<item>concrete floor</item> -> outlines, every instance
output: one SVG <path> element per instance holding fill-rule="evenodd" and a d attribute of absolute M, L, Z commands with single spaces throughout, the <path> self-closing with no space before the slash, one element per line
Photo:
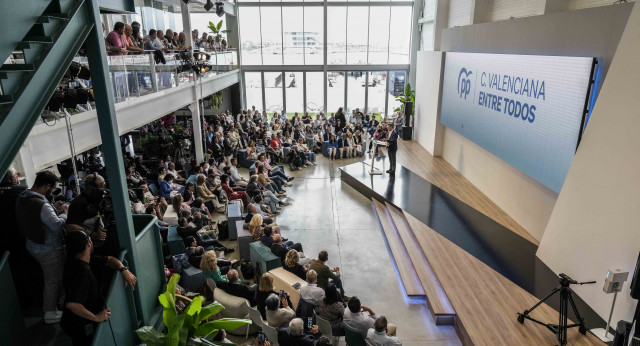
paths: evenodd
<path fill-rule="evenodd" d="M 306 168 L 301 171 L 291 172 L 287 166 L 287 174 L 296 177 L 292 187 L 287 188 L 289 200 L 292 204 L 286 207 L 276 221 L 281 228 L 284 235 L 291 240 L 302 243 L 307 257 L 317 258 L 318 251 L 325 250 L 329 253 L 328 267 L 341 267 L 346 296 L 358 296 L 362 303 L 379 314 L 384 314 L 390 323 L 395 323 L 398 327 L 397 335 L 405 345 L 461 345 L 453 326 L 436 326 L 426 304 L 407 304 L 403 298 L 383 237 L 369 200 L 340 180 L 340 166 L 364 160 L 359 158 L 331 161 L 319 155 L 317 165 Z M 231 340 L 241 345 L 253 344 L 234 336 Z M 240 173 L 247 177 L 248 170 Z M 344 346 L 344 337 L 340 342 Z"/>

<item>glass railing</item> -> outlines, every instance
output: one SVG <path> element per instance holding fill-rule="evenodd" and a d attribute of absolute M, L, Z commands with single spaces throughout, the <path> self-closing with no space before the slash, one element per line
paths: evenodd
<path fill-rule="evenodd" d="M 112 56 L 106 56 L 109 67 L 109 75 L 115 103 L 119 103 L 144 96 L 184 85 L 194 81 L 200 76 L 204 79 L 238 69 L 238 59 L 237 50 L 233 50 L 217 51 L 202 50 L 196 51 L 198 58 L 192 66 L 186 58 L 190 52 L 171 51 L 165 53 L 161 56 L 149 51 L 144 54 Z M 68 114 L 73 115 L 93 109 L 95 105 L 92 94 L 88 91 L 91 87 L 91 81 L 76 77 L 72 79 L 66 79 L 62 81 L 64 97 L 59 103 L 63 109 L 53 114 L 46 110 L 48 122 L 54 122 L 56 117 L 61 118 Z M 89 69 L 87 57 L 78 56 L 73 59 L 75 67 Z M 69 89 L 79 89 L 70 92 Z"/>

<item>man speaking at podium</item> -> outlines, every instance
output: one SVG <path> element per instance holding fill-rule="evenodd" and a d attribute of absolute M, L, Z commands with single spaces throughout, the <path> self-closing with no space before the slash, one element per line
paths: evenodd
<path fill-rule="evenodd" d="M 387 141 L 387 149 L 390 165 L 390 169 L 385 171 L 391 175 L 395 175 L 396 161 L 397 143 L 398 135 L 394 127 L 391 123 L 387 123 L 387 131 L 388 133 L 386 143 Z"/>

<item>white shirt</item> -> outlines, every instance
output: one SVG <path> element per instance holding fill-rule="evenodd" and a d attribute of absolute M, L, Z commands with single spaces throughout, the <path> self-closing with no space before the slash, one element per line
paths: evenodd
<path fill-rule="evenodd" d="M 321 300 L 325 298 L 325 291 L 321 288 L 317 287 L 317 284 L 309 284 L 300 288 L 300 297 L 309 303 L 317 306 Z"/>
<path fill-rule="evenodd" d="M 387 346 L 402 345 L 401 341 L 396 337 L 392 336 L 388 336 L 385 332 L 378 332 L 373 328 L 368 330 L 366 340 L 371 344 L 375 346 Z"/>
<path fill-rule="evenodd" d="M 230 172 L 231 170 L 231 175 L 236 182 L 236 183 L 242 180 L 242 176 L 240 175 L 238 171 L 237 166 L 235 166 L 231 165 Z"/>
<path fill-rule="evenodd" d="M 360 333 L 363 337 L 367 337 L 367 333 L 370 328 L 374 328 L 374 324 L 377 317 L 376 315 L 366 315 L 361 312 L 356 313 L 352 313 L 350 309 L 346 308 L 344 311 L 343 321 L 349 328 Z"/>

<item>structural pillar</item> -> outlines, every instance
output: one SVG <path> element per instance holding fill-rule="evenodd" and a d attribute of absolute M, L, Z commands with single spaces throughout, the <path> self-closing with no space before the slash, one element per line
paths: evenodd
<path fill-rule="evenodd" d="M 199 99 L 197 99 L 196 102 L 191 103 L 188 107 L 191 112 L 192 116 L 192 121 L 194 141 L 195 152 L 196 158 L 196 162 L 199 163 L 203 161 L 204 159 L 203 130 L 202 127 L 200 110 L 199 103 Z"/>
<path fill-rule="evenodd" d="M 129 266 L 135 274 L 136 249 L 135 244 L 135 232 L 131 214 L 126 178 L 124 174 L 124 167 L 120 144 L 118 127 L 114 103 L 114 98 L 109 76 L 109 70 L 106 57 L 106 50 L 102 31 L 98 0 L 89 0 L 91 12 L 90 16 L 96 24 L 91 29 L 86 41 L 88 61 L 91 68 L 91 76 L 96 106 L 97 116 L 109 183 L 110 194 L 113 202 L 113 211 L 116 221 L 117 233 L 121 250 L 129 250 Z"/>

